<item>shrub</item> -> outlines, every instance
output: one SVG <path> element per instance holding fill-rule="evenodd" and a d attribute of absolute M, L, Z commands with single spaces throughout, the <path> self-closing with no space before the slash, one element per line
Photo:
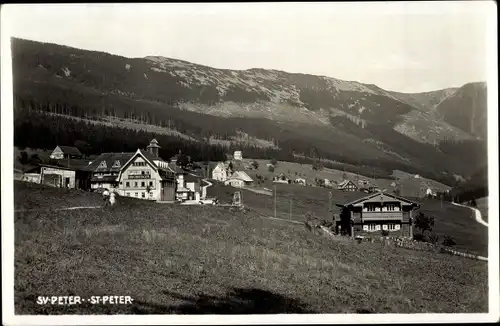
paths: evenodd
<path fill-rule="evenodd" d="M 456 245 L 455 239 L 450 236 L 445 236 L 443 241 L 443 245 L 446 246 L 450 247 Z"/>
<path fill-rule="evenodd" d="M 269 166 L 268 169 L 269 172 L 274 172 L 275 169 L 274 166 Z"/>
<path fill-rule="evenodd" d="M 429 234 L 428 238 L 430 243 L 434 244 L 438 243 L 439 239 L 439 236 L 437 235 L 433 232 Z"/>
<path fill-rule="evenodd" d="M 426 242 L 426 239 L 423 233 L 416 233 L 414 234 L 413 235 L 413 240 L 421 242 Z"/>
<path fill-rule="evenodd" d="M 254 161 L 251 162 L 250 165 L 252 168 L 257 169 L 259 168 L 259 164 L 258 162 L 254 160 Z"/>
<path fill-rule="evenodd" d="M 426 232 L 427 231 L 432 231 L 432 227 L 434 226 L 434 217 L 428 216 L 421 212 L 420 211 L 416 217 L 415 216 L 414 222 L 414 226 L 422 231 L 422 234 Z"/>
<path fill-rule="evenodd" d="M 270 162 L 273 166 L 276 166 L 278 162 L 274 157 Z"/>

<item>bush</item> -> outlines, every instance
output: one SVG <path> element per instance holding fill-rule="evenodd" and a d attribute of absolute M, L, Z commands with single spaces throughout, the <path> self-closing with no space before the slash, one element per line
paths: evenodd
<path fill-rule="evenodd" d="M 450 247 L 456 245 L 455 239 L 450 236 L 445 236 L 443 241 L 443 245 L 446 246 Z"/>
<path fill-rule="evenodd" d="M 275 169 L 274 166 L 269 166 L 268 169 L 269 172 L 274 172 Z"/>
<path fill-rule="evenodd" d="M 424 234 L 420 233 L 416 233 L 414 234 L 413 235 L 413 240 L 421 242 L 426 242 L 426 238 L 425 238 Z"/>
<path fill-rule="evenodd" d="M 258 162 L 254 160 L 254 161 L 251 162 L 250 166 L 255 169 L 258 169 L 259 168 L 259 164 Z"/>
<path fill-rule="evenodd" d="M 439 239 L 439 236 L 437 235 L 433 232 L 428 236 L 429 241 L 427 241 L 433 244 L 434 244 L 438 243 Z"/>
<path fill-rule="evenodd" d="M 270 162 L 273 166 L 276 166 L 278 162 L 274 157 Z"/>

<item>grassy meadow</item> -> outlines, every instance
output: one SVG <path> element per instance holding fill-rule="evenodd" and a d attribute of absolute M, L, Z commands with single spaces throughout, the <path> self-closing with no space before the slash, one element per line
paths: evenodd
<path fill-rule="evenodd" d="M 462 313 L 484 312 L 488 310 L 487 263 L 443 254 L 418 252 L 371 243 L 358 244 L 349 240 L 335 241 L 306 230 L 303 226 L 264 218 L 252 208 L 249 212 L 233 212 L 221 207 L 183 206 L 153 203 L 129 198 L 119 198 L 116 207 L 66 211 L 52 210 L 57 208 L 86 205 L 100 205 L 100 195 L 15 182 L 15 208 L 20 209 L 38 207 L 39 211 L 15 212 L 15 314 L 176 314 L 323 313 Z M 130 295 L 135 301 L 130 305 L 95 305 L 85 304 L 69 306 L 36 305 L 36 297 L 42 295 L 78 295 L 84 297 L 99 295 Z M 245 191 L 243 199 L 246 205 L 258 200 Z M 304 203 L 314 198 L 312 194 Z"/>
<path fill-rule="evenodd" d="M 414 212 L 415 215 L 420 211 L 427 215 L 435 216 L 435 224 L 433 230 L 439 237 L 441 243 L 446 235 L 453 237 L 456 243 L 455 249 L 485 256 L 488 256 L 488 228 L 475 221 L 473 213 L 470 209 L 455 206 L 448 202 L 442 202 L 436 199 L 416 198 L 408 197 L 421 205 L 420 209 Z M 339 214 L 340 210 L 335 204 L 343 204 L 368 195 L 361 192 L 347 192 L 319 187 L 307 187 L 291 184 L 276 184 L 276 217 L 301 221 L 305 221 L 305 214 L 309 212 L 314 216 L 327 221 L 333 221 L 333 214 Z M 218 197 L 221 202 L 229 202 L 234 192 L 240 190 L 242 194 L 243 204 L 259 214 L 266 216 L 274 216 L 274 197 L 261 195 L 242 189 L 238 189 L 217 183 L 212 187 L 208 188 L 208 195 Z M 328 192 L 332 192 L 332 211 L 330 212 Z M 290 202 L 292 207 L 290 217 Z M 268 187 L 272 190 L 272 184 Z"/>

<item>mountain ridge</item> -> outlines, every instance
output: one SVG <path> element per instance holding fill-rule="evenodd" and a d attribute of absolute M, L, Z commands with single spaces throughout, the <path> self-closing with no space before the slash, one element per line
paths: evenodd
<path fill-rule="evenodd" d="M 12 52 L 16 106 L 40 107 L 48 112 L 104 118 L 108 116 L 160 125 L 172 122 L 176 130 L 199 140 L 213 136 L 219 139 L 232 139 L 239 131 L 261 140 L 279 142 L 282 150 L 307 153 L 313 145 L 323 157 L 352 164 L 383 166 L 387 169 L 396 168 L 409 171 L 427 171 L 437 174 L 446 173 L 469 174 L 477 162 L 461 162 L 439 149 L 439 143 L 445 139 L 457 141 L 472 141 L 475 137 L 445 121 L 435 109 L 433 115 L 399 98 L 397 93 L 387 91 L 373 84 L 346 81 L 330 77 L 255 68 L 239 71 L 218 69 L 181 60 L 155 56 L 144 58 L 127 58 L 106 53 L 20 39 L 12 39 Z M 412 128 L 422 124 L 433 132 L 432 139 L 426 139 L 421 132 L 414 132 Z M 469 147 L 477 143 L 463 143 Z"/>

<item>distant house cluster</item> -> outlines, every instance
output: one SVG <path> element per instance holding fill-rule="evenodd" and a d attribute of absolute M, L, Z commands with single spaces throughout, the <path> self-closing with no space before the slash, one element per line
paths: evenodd
<path fill-rule="evenodd" d="M 30 179 L 26 181 L 41 183 L 56 187 L 75 188 L 85 190 L 100 191 L 109 190 L 121 196 L 132 197 L 142 199 L 170 202 L 190 200 L 200 200 L 206 197 L 206 184 L 202 181 L 202 177 L 186 171 L 176 165 L 176 156 L 168 162 L 159 157 L 159 144 L 154 138 L 145 150 L 139 149 L 134 152 L 122 153 L 124 152 L 103 153 L 91 160 L 82 159 L 83 156 L 76 147 L 64 146 L 57 146 L 50 155 L 51 159 L 56 161 L 50 164 L 40 163 L 37 168 L 31 171 Z"/>
<path fill-rule="evenodd" d="M 212 173 L 212 179 L 224 183 L 224 185 L 227 185 L 239 188 L 243 188 L 250 185 L 254 184 L 254 180 L 243 170 L 251 168 L 249 165 L 242 162 L 242 155 L 241 151 L 235 151 L 233 156 L 233 160 L 224 162 L 220 162 L 213 168 Z"/>

